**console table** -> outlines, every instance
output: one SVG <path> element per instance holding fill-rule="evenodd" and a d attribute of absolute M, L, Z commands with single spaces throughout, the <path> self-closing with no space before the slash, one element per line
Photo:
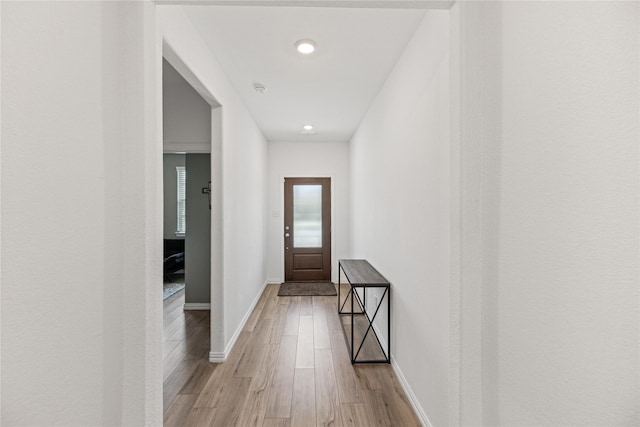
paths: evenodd
<path fill-rule="evenodd" d="M 338 302 L 338 314 L 347 322 L 342 322 L 345 339 L 350 350 L 351 363 L 390 363 L 391 318 L 390 291 L 390 282 L 365 260 L 341 259 L 339 263 Z M 387 326 L 386 346 L 383 345 L 373 324 L 386 301 L 386 328 Z M 343 274 L 348 286 L 344 301 L 341 296 Z M 367 309 L 367 302 L 369 302 L 369 306 L 375 305 L 372 311 Z M 367 301 L 367 290 L 370 290 L 370 297 Z M 349 302 L 351 307 L 345 308 Z M 345 320 L 342 316 L 348 316 Z M 346 332 L 350 329 L 350 335 Z"/>

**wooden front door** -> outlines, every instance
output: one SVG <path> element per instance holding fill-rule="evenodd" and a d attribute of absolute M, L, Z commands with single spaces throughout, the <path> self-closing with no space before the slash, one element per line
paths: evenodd
<path fill-rule="evenodd" d="M 284 197 L 285 204 L 284 225 L 285 281 L 331 281 L 331 178 L 285 178 Z"/>

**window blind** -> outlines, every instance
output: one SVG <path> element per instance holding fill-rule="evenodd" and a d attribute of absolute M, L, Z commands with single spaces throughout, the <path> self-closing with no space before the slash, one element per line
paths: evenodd
<path fill-rule="evenodd" d="M 186 231 L 186 171 L 184 166 L 176 166 L 177 180 L 177 215 L 176 234 L 184 234 Z"/>

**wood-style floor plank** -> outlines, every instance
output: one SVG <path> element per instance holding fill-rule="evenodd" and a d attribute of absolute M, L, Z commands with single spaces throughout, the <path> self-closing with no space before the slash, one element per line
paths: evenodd
<path fill-rule="evenodd" d="M 267 287 L 260 297 L 248 319 L 245 326 L 245 330 L 249 331 L 249 332 L 253 331 L 262 315 L 263 310 L 271 292 L 271 288 Z"/>
<path fill-rule="evenodd" d="M 341 410 L 343 421 L 343 426 L 354 427 L 369 427 L 373 425 L 373 422 L 370 416 L 369 411 L 365 404 L 361 403 L 353 403 L 349 404 L 341 404 Z"/>
<path fill-rule="evenodd" d="M 163 342 L 163 360 L 165 360 L 168 355 L 172 353 L 175 349 L 179 345 L 183 342 L 179 340 L 167 340 Z"/>
<path fill-rule="evenodd" d="M 332 301 L 324 300 L 325 316 L 327 324 L 329 330 L 337 330 L 342 331 L 342 326 L 339 315 L 337 314 L 337 310 L 336 297 L 332 297 Z"/>
<path fill-rule="evenodd" d="M 380 373 L 380 365 L 373 365 L 361 364 L 354 366 L 354 373 L 357 379 L 358 385 L 360 389 L 365 390 L 373 390 L 382 388 L 379 377 Z"/>
<path fill-rule="evenodd" d="M 294 298 L 296 297 L 290 297 L 291 299 L 288 305 L 287 313 L 285 319 L 282 335 L 293 335 L 297 336 L 298 332 L 300 312 L 300 301 Z"/>
<path fill-rule="evenodd" d="M 420 426 L 419 422 L 390 365 L 351 365 L 343 331 L 341 318 L 337 313 L 336 297 L 277 297 L 278 285 L 268 285 L 224 363 L 214 364 L 208 362 L 210 319 L 208 312 L 183 312 L 184 292 L 165 301 L 165 338 L 163 349 L 165 370 L 164 395 L 165 405 L 164 422 L 166 426 L 237 426 L 276 427 L 338 426 Z"/>
<path fill-rule="evenodd" d="M 279 346 L 272 344 L 265 344 L 261 356 L 258 367 L 249 387 L 249 394 L 241 411 L 240 417 L 238 421 L 238 425 L 243 426 L 263 426 L 267 410 L 267 400 L 269 393 L 269 386 L 275 369 Z"/>
<path fill-rule="evenodd" d="M 163 401 L 165 406 L 167 406 L 172 402 L 192 376 L 198 367 L 199 361 L 191 359 L 183 359 L 163 383 Z"/>
<path fill-rule="evenodd" d="M 343 424 L 334 371 L 333 360 L 330 349 L 315 349 L 315 374 L 316 396 L 316 424 L 318 427 L 323 426 L 339 426 Z"/>
<path fill-rule="evenodd" d="M 331 330 L 330 334 L 332 355 L 333 359 L 338 393 L 341 403 L 362 403 L 361 393 L 358 387 L 354 369 L 350 362 L 350 359 L 342 332 L 338 330 Z"/>
<path fill-rule="evenodd" d="M 193 408 L 184 421 L 183 427 L 196 427 L 209 426 L 213 423 L 217 410 L 216 408 L 200 407 L 202 408 Z"/>
<path fill-rule="evenodd" d="M 314 368 L 314 338 L 313 316 L 300 316 L 299 321 L 299 333 L 297 343 L 296 363 L 295 367 L 298 369 L 305 368 Z"/>
<path fill-rule="evenodd" d="M 304 368 L 295 370 L 291 416 L 291 426 L 314 426 L 316 423 L 316 408 L 315 385 L 315 369 Z"/>
<path fill-rule="evenodd" d="M 404 391 L 391 366 L 381 366 L 379 377 L 381 384 L 381 397 L 389 416 L 390 421 L 392 425 L 413 426 L 420 426 L 421 424 L 416 416 Z"/>
<path fill-rule="evenodd" d="M 221 391 L 219 398 L 216 402 L 216 407 L 215 415 L 209 425 L 214 426 L 232 426 L 239 425 L 238 422 L 240 416 L 240 412 L 248 396 L 248 392 L 251 380 L 250 378 L 244 378 L 232 377 L 227 379 L 221 387 Z"/>
<path fill-rule="evenodd" d="M 388 426 L 393 425 L 390 420 L 384 399 L 382 390 L 360 390 L 364 399 L 365 405 L 368 409 L 368 415 L 371 426 Z"/>
<path fill-rule="evenodd" d="M 200 315 L 194 316 L 192 312 L 184 315 L 193 321 L 185 322 L 185 328 L 180 335 L 180 339 L 170 340 L 179 342 L 163 360 L 164 374 L 164 381 L 167 381 L 172 373 L 180 364 L 185 359 L 201 358 L 208 353 L 209 341 L 209 333 L 208 318 Z"/>
<path fill-rule="evenodd" d="M 262 425 L 264 427 L 291 427 L 290 420 L 288 419 L 265 419 Z"/>
<path fill-rule="evenodd" d="M 313 314 L 312 305 L 312 297 L 297 297 L 300 298 L 300 316 L 310 316 Z"/>
<path fill-rule="evenodd" d="M 272 315 L 272 327 L 269 339 L 269 344 L 279 344 L 283 335 L 283 331 L 288 311 L 288 303 L 286 304 L 277 304 Z"/>
<path fill-rule="evenodd" d="M 208 316 L 208 312 L 200 311 L 185 311 L 182 316 L 178 318 L 165 329 L 164 340 L 184 340 L 188 335 L 194 326 L 200 323 Z"/>
<path fill-rule="evenodd" d="M 172 403 L 167 408 L 164 413 L 164 418 L 163 425 L 167 427 L 182 426 L 185 420 L 188 416 L 198 395 L 192 394 L 181 394 L 183 395 L 176 396 Z"/>
<path fill-rule="evenodd" d="M 211 363 L 205 358 L 197 360 L 197 365 L 191 376 L 187 380 L 180 391 L 181 394 L 200 394 L 203 390 L 208 380 L 211 376 L 214 370 L 221 365 Z"/>
<path fill-rule="evenodd" d="M 219 389 L 229 375 L 229 366 L 224 364 L 219 364 L 208 379 L 202 391 L 199 393 L 198 398 L 194 404 L 194 408 L 199 408 L 206 407 L 211 408 L 215 407 L 215 400 L 219 393 Z"/>
<path fill-rule="evenodd" d="M 183 315 L 183 306 L 180 304 L 174 302 L 174 303 L 169 304 L 164 307 L 164 312 L 167 313 L 163 318 L 163 328 L 165 328 L 172 323 L 177 319 Z M 175 301 L 179 302 L 181 301 L 177 297 Z M 172 298 L 176 297 L 175 294 Z"/>
<path fill-rule="evenodd" d="M 271 328 L 271 320 L 262 320 L 254 329 L 251 335 L 251 339 L 247 343 L 245 349 L 240 357 L 238 364 L 234 373 L 234 376 L 239 377 L 254 377 L 260 361 L 263 357 L 262 353 L 265 346 L 265 342 L 268 341 Z"/>
<path fill-rule="evenodd" d="M 317 297 L 312 297 L 313 305 L 313 325 L 314 347 L 316 349 L 330 349 L 329 329 L 327 324 L 326 313 L 323 301 Z"/>
<path fill-rule="evenodd" d="M 293 390 L 293 385 L 295 369 L 295 363 L 297 343 L 297 336 L 287 335 L 282 337 L 275 369 L 272 379 L 268 400 L 267 409 L 265 418 L 289 418 L 291 411 L 291 402 Z"/>

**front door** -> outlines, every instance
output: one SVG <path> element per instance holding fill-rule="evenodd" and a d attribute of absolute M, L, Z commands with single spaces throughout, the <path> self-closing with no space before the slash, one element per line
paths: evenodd
<path fill-rule="evenodd" d="M 285 281 L 331 281 L 331 178 L 285 178 L 284 196 L 285 206 L 284 242 L 285 250 Z"/>

